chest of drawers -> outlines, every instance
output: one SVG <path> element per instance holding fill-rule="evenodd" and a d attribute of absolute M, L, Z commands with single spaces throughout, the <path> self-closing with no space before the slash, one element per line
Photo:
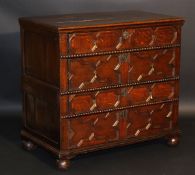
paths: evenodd
<path fill-rule="evenodd" d="M 24 147 L 29 150 L 33 149 L 37 145 L 41 146 L 54 154 L 57 158 L 59 168 L 64 169 L 68 167 L 70 159 L 79 154 L 138 142 L 158 138 L 166 138 L 169 145 L 176 145 L 179 141 L 178 115 L 180 47 L 181 39 L 181 27 L 184 22 L 182 18 L 143 12 L 128 11 L 122 12 L 76 14 L 42 17 L 20 18 L 21 34 L 22 62 L 23 117 L 23 128 L 21 132 Z"/>

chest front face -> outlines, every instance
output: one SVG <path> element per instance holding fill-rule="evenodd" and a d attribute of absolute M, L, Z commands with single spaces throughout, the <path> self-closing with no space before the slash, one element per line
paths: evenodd
<path fill-rule="evenodd" d="M 60 87 L 61 91 L 60 106 L 62 140 L 61 144 L 63 149 L 84 149 L 105 144 L 110 144 L 127 140 L 136 139 L 144 139 L 148 137 L 153 137 L 170 132 L 177 128 L 178 102 L 178 87 L 180 51 L 180 40 L 181 26 L 174 24 L 141 26 L 137 27 L 100 29 L 92 31 L 83 31 L 66 33 L 60 34 L 60 52 L 61 56 L 60 65 Z"/>
<path fill-rule="evenodd" d="M 70 159 L 81 153 L 125 145 L 157 138 L 166 138 L 168 145 L 175 145 L 179 143 L 178 111 L 179 101 L 179 92 L 181 27 L 185 21 L 181 18 L 151 13 L 132 11 L 125 12 L 72 14 L 42 17 L 20 18 L 20 24 L 21 28 L 22 68 L 23 116 L 23 128 L 21 132 L 24 147 L 28 150 L 32 149 L 36 143 L 54 154 L 57 158 L 57 164 L 60 169 L 67 169 Z"/>

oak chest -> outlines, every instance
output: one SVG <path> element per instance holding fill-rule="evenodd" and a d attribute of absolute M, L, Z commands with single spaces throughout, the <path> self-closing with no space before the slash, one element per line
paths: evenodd
<path fill-rule="evenodd" d="M 78 154 L 157 138 L 166 138 L 169 145 L 176 145 L 179 140 L 178 115 L 180 47 L 181 41 L 181 27 L 184 22 L 182 18 L 143 12 L 127 11 L 125 12 L 74 14 L 54 16 L 25 18 L 20 18 L 21 34 L 22 62 L 23 115 L 23 128 L 21 132 L 24 147 L 29 150 L 33 149 L 37 145 L 41 146 L 54 154 L 58 160 L 58 167 L 65 170 L 69 164 L 69 160 Z"/>

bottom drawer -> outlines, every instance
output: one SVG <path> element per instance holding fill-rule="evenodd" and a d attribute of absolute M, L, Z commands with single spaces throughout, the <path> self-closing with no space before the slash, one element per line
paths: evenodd
<path fill-rule="evenodd" d="M 178 102 L 172 103 L 157 104 L 148 106 L 137 107 L 121 111 L 117 111 L 100 114 L 90 115 L 76 118 L 62 119 L 61 130 L 63 138 L 61 143 L 63 149 L 69 149 L 89 147 L 102 144 L 106 145 L 106 143 L 121 141 L 125 139 L 138 138 L 142 139 L 145 137 L 157 136 L 171 130 L 177 124 L 177 120 Z"/>

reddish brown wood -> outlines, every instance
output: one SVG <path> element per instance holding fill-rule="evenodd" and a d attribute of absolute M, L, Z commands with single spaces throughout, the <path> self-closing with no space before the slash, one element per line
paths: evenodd
<path fill-rule="evenodd" d="M 92 145 L 96 145 L 105 144 L 112 141 L 116 141 L 125 138 L 138 138 L 140 139 L 148 136 L 157 135 L 166 131 L 172 131 L 172 117 L 176 114 L 172 111 L 177 107 L 177 103 L 173 104 L 160 104 L 147 107 L 141 107 L 130 110 L 120 111 L 114 112 L 110 112 L 103 114 L 92 115 L 88 117 L 83 117 L 66 120 L 61 124 L 65 126 L 68 121 L 69 125 L 69 129 L 68 132 L 70 133 L 68 137 L 69 142 L 68 146 L 65 139 L 62 143 L 64 149 L 65 148 L 78 149 L 85 147 L 86 149 Z M 121 120 L 124 120 L 123 127 L 120 127 Z M 63 128 L 64 135 L 67 131 Z"/>
<path fill-rule="evenodd" d="M 115 108 L 126 107 L 124 106 L 140 104 L 151 102 L 161 101 L 173 99 L 178 97 L 178 93 L 176 93 L 177 81 L 169 81 L 171 82 L 159 83 L 153 83 L 145 85 L 131 86 L 130 87 L 113 89 L 99 91 L 97 94 L 97 91 L 93 92 L 81 93 L 70 95 L 69 95 L 67 100 L 67 97 L 68 96 L 62 96 L 61 99 L 61 105 L 65 107 L 68 99 L 69 103 L 69 106 L 67 110 L 63 110 L 62 115 L 75 114 L 76 114 L 93 111 L 97 111 Z"/>
<path fill-rule="evenodd" d="M 125 28 L 120 30 L 102 31 L 83 33 L 73 33 L 68 36 L 69 38 L 68 43 L 70 50 L 70 54 L 78 54 L 82 53 L 99 52 L 103 51 L 120 50 L 125 49 L 142 47 L 157 46 L 180 43 L 179 42 L 179 34 L 178 27 L 172 26 L 163 26 L 158 27 L 142 28 L 131 29 Z"/>
<path fill-rule="evenodd" d="M 23 111 L 23 127 L 21 134 L 27 149 L 33 148 L 33 143 L 41 146 L 54 154 L 57 158 L 58 168 L 67 169 L 69 165 L 69 160 L 78 154 L 142 141 L 162 137 L 168 138 L 168 144 L 175 145 L 178 141 L 178 110 L 179 88 L 179 68 L 182 19 L 180 18 L 141 12 L 116 12 L 118 13 L 81 14 L 46 17 L 20 18 L 21 30 L 22 67 Z"/>
<path fill-rule="evenodd" d="M 80 85 L 84 83 L 83 89 L 96 88 L 104 86 L 114 85 L 119 84 L 124 84 L 132 82 L 136 82 L 140 75 L 143 77 L 138 81 L 144 81 L 161 79 L 170 77 L 179 76 L 178 66 L 176 66 L 177 62 L 179 58 L 179 51 L 178 47 L 173 49 L 169 49 L 146 51 L 125 54 L 109 55 L 89 57 L 83 58 L 73 59 L 69 61 L 70 67 L 69 71 L 70 73 L 70 83 L 69 90 L 78 90 Z M 119 64 L 119 60 L 121 61 L 119 68 L 115 67 Z M 65 64 L 65 61 L 63 59 L 62 64 Z M 127 59 L 123 60 L 123 58 L 124 57 Z M 94 78 L 95 74 L 97 76 Z"/>

